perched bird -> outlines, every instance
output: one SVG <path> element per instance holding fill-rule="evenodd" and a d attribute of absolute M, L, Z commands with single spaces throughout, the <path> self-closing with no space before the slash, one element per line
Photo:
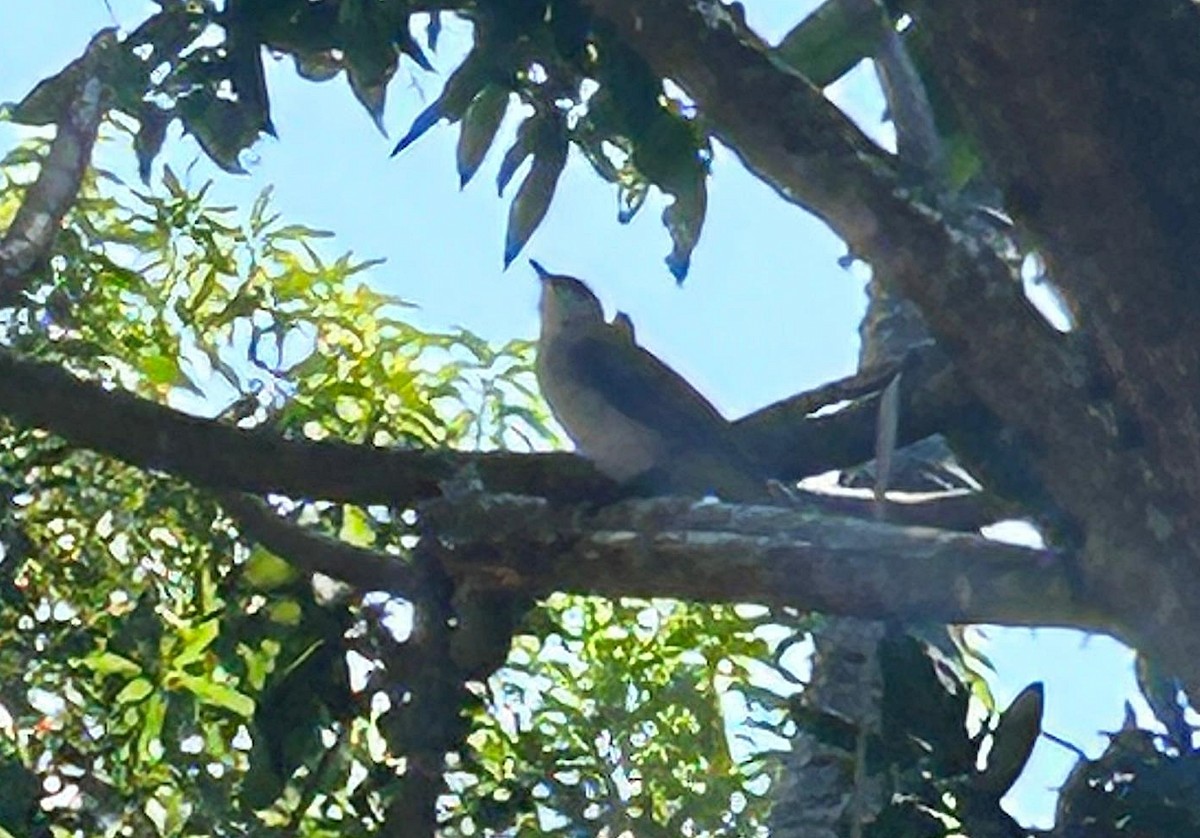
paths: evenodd
<path fill-rule="evenodd" d="M 543 282 L 540 304 L 541 325 L 536 366 L 538 383 L 554 414 L 580 452 L 611 478 L 657 493 L 714 494 L 729 500 L 749 500 L 766 495 L 765 482 L 752 460 L 734 444 L 730 423 L 685 379 L 636 342 L 632 322 L 621 313 L 610 323 L 606 322 L 600 301 L 583 282 L 571 277 L 551 274 L 535 262 L 531 263 Z"/>

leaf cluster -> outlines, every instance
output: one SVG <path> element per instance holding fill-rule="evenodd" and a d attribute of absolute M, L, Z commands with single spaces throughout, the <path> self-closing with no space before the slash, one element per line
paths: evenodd
<path fill-rule="evenodd" d="M 370 695 L 352 687 L 346 657 L 357 648 L 369 653 L 362 626 L 369 615 L 358 598 L 316 589 L 289 566 L 243 540 L 212 498 L 187 485 L 69 447 L 45 433 L 1 427 L 0 484 L 4 493 L 0 678 L 0 702 L 10 735 L 0 747 L 14 782 L 0 825 L 25 835 L 38 824 L 65 834 L 130 829 L 141 835 L 258 835 L 266 827 L 322 834 L 323 825 L 350 819 L 364 835 L 378 828 L 398 769 L 374 725 Z M 91 173 L 25 303 L 5 316 L 2 341 L 12 348 L 68 365 L 76 374 L 248 425 L 272 423 L 279 432 L 409 446 L 515 444 L 510 431 L 533 442 L 544 424 L 544 409 L 532 402 L 527 346 L 492 347 L 469 333 L 436 334 L 419 330 L 400 316 L 408 307 L 359 283 L 355 275 L 373 263 L 323 256 L 320 232 L 281 222 L 265 192 L 246 213 L 212 203 L 209 184 L 191 188 L 168 168 L 158 189 L 131 190 L 103 172 Z M 298 502 L 290 515 L 357 544 L 399 538 L 412 530 L 397 511 Z M 45 146 L 36 142 L 13 152 L 0 165 L 0 222 L 11 216 Z"/>
<path fill-rule="evenodd" d="M 527 159 L 532 162 L 511 204 L 505 253 L 506 264 L 516 257 L 545 215 L 571 145 L 578 149 L 602 178 L 620 187 L 620 221 L 630 221 L 642 206 L 652 184 L 674 197 L 663 218 L 675 245 L 666 263 L 678 280 L 686 276 L 691 252 L 698 240 L 706 208 L 706 180 L 711 149 L 682 96 L 670 96 L 643 60 L 605 27 L 596 25 L 583 5 L 573 0 L 535 2 L 480 2 L 464 13 L 474 25 L 474 46 L 447 81 L 441 96 L 420 114 L 395 149 L 400 152 L 441 120 L 461 124 L 457 155 L 460 178 L 464 184 L 472 178 L 493 142 L 514 99 L 524 106 L 524 116 L 501 162 L 496 182 L 501 194 Z"/>
<path fill-rule="evenodd" d="M 10 831 L 97 834 L 126 830 L 153 835 L 377 834 L 403 790 L 408 745 L 388 720 L 402 705 L 406 681 L 381 666 L 388 644 L 409 642 L 403 624 L 411 606 L 314 582 L 242 536 L 212 498 L 179 481 L 68 447 L 51 435 L 0 427 L 0 487 L 6 501 L 0 527 L 0 708 L 8 736 L 0 742 L 0 766 L 11 778 L 0 825 Z M 359 282 L 370 262 L 325 255 L 324 234 L 280 220 L 266 192 L 245 212 L 215 204 L 210 185 L 192 186 L 168 168 L 154 188 L 130 189 L 103 171 L 91 173 L 27 299 L 4 320 L 4 344 L 69 366 L 76 374 L 248 426 L 269 426 L 280 433 L 389 446 L 544 447 L 553 441 L 547 413 L 532 388 L 529 345 L 517 341 L 497 348 L 466 332 L 423 332 L 406 319 L 410 307 Z M 553 828 L 564 834 L 608 822 L 668 833 L 739 834 L 763 821 L 763 765 L 730 748 L 726 704 L 739 690 L 778 724 L 783 703 L 750 685 L 753 660 L 766 655 L 760 619 L 675 603 L 620 604 L 558 596 L 530 614 L 505 668 L 489 679 L 462 750 L 449 765 L 454 799 L 443 814 L 446 828 Z M 417 540 L 413 510 L 278 499 L 279 512 L 298 524 L 408 559 Z M 0 222 L 11 216 L 45 145 L 16 149 L 0 166 Z"/>
<path fill-rule="evenodd" d="M 768 665 L 774 645 L 766 638 L 782 630 L 775 615 L 725 606 L 703 607 L 668 601 L 622 601 L 555 595 L 531 618 L 515 641 L 506 666 L 489 679 L 463 761 L 448 777 L 459 807 L 449 834 L 471 834 L 473 828 L 514 835 L 569 835 L 631 832 L 638 835 L 755 835 L 765 830 L 770 777 L 766 749 L 778 743 L 785 720 L 783 692 L 761 687 L 767 668 L 789 678 L 787 670 Z"/>
<path fill-rule="evenodd" d="M 173 122 L 177 121 L 218 165 L 231 172 L 243 171 L 239 156 L 264 133 L 274 133 L 263 63 L 266 52 L 292 57 L 299 76 L 323 82 L 344 72 L 354 94 L 381 128 L 387 89 L 404 56 L 425 71 L 433 68 L 413 33 L 423 23 L 425 48 L 436 49 L 443 14 L 452 12 L 471 21 L 475 45 L 447 79 L 441 94 L 415 121 L 395 149 L 401 151 L 441 120 L 460 124 L 457 163 L 462 183 L 470 181 L 498 136 L 507 112 L 522 112 L 521 122 L 501 164 L 496 184 L 502 193 L 526 160 L 531 162 L 512 200 L 505 251 L 506 264 L 516 257 L 545 215 L 573 144 L 603 177 L 620 188 L 620 220 L 629 221 L 643 205 L 651 184 L 674 197 L 663 218 L 675 243 L 667 264 L 678 279 L 684 278 L 705 217 L 709 144 L 680 95 L 670 97 L 642 59 L 605 28 L 596 26 L 579 0 L 480 0 L 432 5 L 401 0 L 232 0 L 221 7 L 211 1 L 161 0 L 160 9 L 111 50 L 102 74 L 114 108 L 136 120 L 135 146 L 144 180 Z M 13 110 L 13 119 L 24 124 L 52 123 L 73 94 L 81 68 L 71 67 L 42 83 Z"/>

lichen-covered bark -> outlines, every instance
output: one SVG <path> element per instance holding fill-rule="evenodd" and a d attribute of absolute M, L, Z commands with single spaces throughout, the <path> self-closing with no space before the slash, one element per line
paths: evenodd
<path fill-rule="evenodd" d="M 655 595 L 694 601 L 754 602 L 878 619 L 929 620 L 952 623 L 984 622 L 1017 625 L 1063 625 L 1097 627 L 1104 618 L 1073 596 L 1069 565 L 1059 554 L 992 542 L 976 535 L 832 517 L 806 510 L 771 506 L 744 506 L 666 498 L 621 502 L 590 513 L 574 508 L 558 508 L 537 497 L 482 495 L 434 501 L 421 507 L 422 526 L 442 547 L 441 559 L 451 574 L 479 586 L 539 595 L 561 590 L 613 597 Z"/>

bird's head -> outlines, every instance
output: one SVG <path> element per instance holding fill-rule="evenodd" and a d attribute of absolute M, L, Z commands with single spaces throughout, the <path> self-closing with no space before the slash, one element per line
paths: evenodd
<path fill-rule="evenodd" d="M 603 310 L 600 301 L 584 283 L 572 277 L 551 274 L 535 262 L 531 262 L 542 283 L 540 310 L 543 337 L 549 337 L 565 329 L 572 329 L 582 326 L 604 323 Z"/>

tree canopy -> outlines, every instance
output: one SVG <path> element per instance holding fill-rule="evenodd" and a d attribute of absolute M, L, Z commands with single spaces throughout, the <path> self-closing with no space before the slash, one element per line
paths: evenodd
<path fill-rule="evenodd" d="M 0 163 L 0 490 L 0 777 L 0 829 L 12 835 L 560 835 L 1002 836 L 1030 834 L 999 807 L 1041 733 L 1041 685 L 997 708 L 978 673 L 984 662 L 950 625 L 1065 626 L 1107 633 L 1138 649 L 1139 677 L 1159 727 L 1141 730 L 1131 716 L 1098 759 L 1082 758 L 1061 791 L 1053 835 L 1187 835 L 1200 826 L 1200 778 L 1186 698 L 1200 690 L 1200 615 L 1192 605 L 1200 551 L 1200 380 L 1192 286 L 1198 13 L 1185 1 L 828 0 L 775 46 L 752 30 L 740 5 L 706 0 L 186 0 L 163 0 L 134 30 L 99 32 L 74 61 L 9 108 L 6 120 L 54 129 L 8 149 Z M 470 22 L 473 45 L 394 148 L 401 155 L 439 121 L 458 125 L 457 172 L 466 184 L 494 148 L 510 214 L 500 259 L 514 261 L 544 217 L 572 152 L 615 188 L 626 220 L 656 191 L 666 196 L 666 278 L 684 282 L 704 224 L 713 143 L 722 143 L 780 197 L 825 221 L 872 274 L 860 372 L 750 414 L 728 429 L 780 485 L 774 505 L 644 496 L 563 451 L 532 376 L 533 345 L 416 327 L 405 303 L 371 286 L 372 261 L 330 252 L 326 234 L 280 216 L 267 189 L 251 207 L 224 207 L 159 159 L 174 124 L 228 173 L 273 125 L 264 62 L 286 60 L 313 83 L 341 78 L 377 124 L 400 66 L 427 67 L 447 15 Z M 898 145 L 883 149 L 820 92 L 865 59 L 877 69 Z M 1045 547 L 1000 545 L 978 529 L 1009 517 L 1031 521 Z M 142 185 L 125 184 L 106 170 L 99 137 L 136 157 Z M 1027 300 L 1020 280 L 1032 273 L 1061 301 L 1059 328 Z M 859 494 L 822 492 L 799 481 L 833 469 Z M 500 130 L 507 113 L 520 114 L 515 136 Z"/>

